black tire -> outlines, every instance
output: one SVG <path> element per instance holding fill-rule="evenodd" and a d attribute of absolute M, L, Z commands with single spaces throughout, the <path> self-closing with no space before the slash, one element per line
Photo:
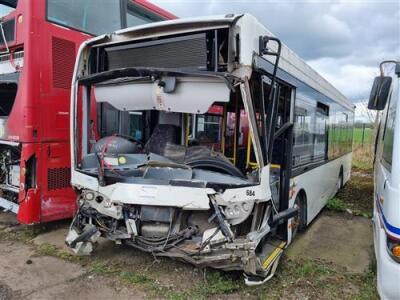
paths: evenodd
<path fill-rule="evenodd" d="M 344 186 L 343 172 L 343 168 L 342 167 L 339 174 L 338 183 L 338 190 L 342 189 Z"/>
<path fill-rule="evenodd" d="M 189 147 L 186 152 L 184 163 L 194 168 L 204 169 L 206 170 L 218 172 L 241 178 L 246 178 L 243 174 L 231 161 L 221 154 L 217 152 L 215 152 L 211 149 L 203 146 L 195 146 L 193 147 Z"/>
<path fill-rule="evenodd" d="M 292 238 L 296 237 L 297 232 L 301 232 L 305 230 L 307 224 L 306 223 L 306 202 L 303 195 L 300 192 L 296 197 L 294 204 L 294 207 L 298 207 L 299 208 L 297 217 L 295 217 L 294 221 L 295 227 L 292 232 Z"/>
<path fill-rule="evenodd" d="M 245 178 L 245 177 L 241 172 L 240 170 L 236 168 L 233 164 L 222 159 L 218 157 L 200 157 L 194 160 L 184 162 L 193 168 L 196 168 L 208 170 L 222 173 L 241 178 Z"/>

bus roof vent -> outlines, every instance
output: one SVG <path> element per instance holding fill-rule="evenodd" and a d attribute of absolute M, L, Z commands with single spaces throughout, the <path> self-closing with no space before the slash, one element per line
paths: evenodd
<path fill-rule="evenodd" d="M 53 71 L 52 69 L 53 77 L 53 87 L 57 88 L 70 89 L 71 85 L 73 71 L 74 67 L 75 57 L 75 46 L 74 42 L 59 38 L 55 37 L 52 37 L 52 51 Z"/>

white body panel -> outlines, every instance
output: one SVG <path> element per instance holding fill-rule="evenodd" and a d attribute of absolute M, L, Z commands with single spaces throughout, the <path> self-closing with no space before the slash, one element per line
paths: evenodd
<path fill-rule="evenodd" d="M 328 200 L 334 196 L 338 190 L 338 183 L 341 167 L 343 167 L 343 183 L 346 183 L 350 179 L 352 154 L 350 153 L 338 158 L 293 178 L 295 186 L 295 195 L 292 199 L 292 206 L 296 196 L 301 190 L 305 191 L 307 198 L 307 224 L 309 224 L 317 215 L 326 204 Z"/>
<path fill-rule="evenodd" d="M 373 220 L 374 224 L 374 232 L 375 252 L 377 263 L 377 283 L 379 293 L 382 299 L 400 299 L 400 263 L 395 261 L 388 253 L 387 244 L 387 236 L 400 240 L 400 110 L 399 103 L 400 99 L 399 84 L 399 78 L 394 75 L 392 83 L 392 91 L 391 98 L 388 102 L 386 109 L 381 114 L 381 125 L 380 134 L 378 138 L 377 150 L 374 169 L 374 183 L 375 187 Z M 383 130 L 385 124 L 388 107 L 393 101 L 397 101 L 397 107 L 394 126 L 394 137 L 392 163 L 391 170 L 383 161 L 382 155 L 383 151 Z"/>
<path fill-rule="evenodd" d="M 386 248 L 386 233 L 383 224 L 381 224 L 380 216 L 375 207 L 374 209 L 373 223 L 374 237 L 374 244 L 375 252 L 377 263 L 377 287 L 380 297 L 384 300 L 396 300 L 400 298 L 400 264 L 396 262 L 390 257 Z"/>
<path fill-rule="evenodd" d="M 210 208 L 209 203 L 209 194 L 215 194 L 214 189 L 208 188 L 198 188 L 179 186 L 123 183 L 117 183 L 103 187 L 98 185 L 97 179 L 76 171 L 76 176 L 73 177 L 72 183 L 75 187 L 89 189 L 103 195 L 113 203 L 120 203 L 140 205 L 176 207 L 179 207 L 185 210 L 207 210 Z M 271 197 L 269 186 L 269 166 L 262 168 L 260 184 L 249 187 L 241 188 L 227 189 L 219 196 L 227 203 L 232 203 L 242 201 L 257 201 L 261 202 L 269 200 Z M 247 193 L 251 190 L 254 193 Z"/>

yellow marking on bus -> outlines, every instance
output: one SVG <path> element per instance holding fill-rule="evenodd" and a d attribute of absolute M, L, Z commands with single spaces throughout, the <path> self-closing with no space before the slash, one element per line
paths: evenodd
<path fill-rule="evenodd" d="M 275 259 L 283 250 L 283 248 L 286 244 L 286 242 L 282 242 L 272 253 L 264 262 L 262 266 L 264 268 L 262 269 L 267 269 L 270 265 Z"/>
<path fill-rule="evenodd" d="M 282 167 L 280 165 L 276 164 L 271 164 L 271 168 L 275 168 L 279 169 Z"/>

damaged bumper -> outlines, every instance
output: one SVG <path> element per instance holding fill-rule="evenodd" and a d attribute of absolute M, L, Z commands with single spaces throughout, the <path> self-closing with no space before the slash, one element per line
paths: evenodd
<path fill-rule="evenodd" d="M 235 189 L 235 196 L 230 189 L 218 194 L 211 189 L 197 189 L 192 193 L 200 199 L 192 198 L 190 193 L 186 194 L 181 191 L 182 187 L 174 187 L 168 186 L 169 195 L 164 191 L 151 198 L 149 193 L 155 193 L 151 186 L 132 187 L 139 189 L 134 193 L 125 193 L 127 199 L 131 195 L 136 195 L 136 202 L 111 200 L 102 194 L 87 190 L 80 193 L 80 209 L 72 225 L 66 241 L 69 246 L 78 254 L 82 255 L 91 253 L 94 245 L 101 236 L 121 244 L 126 244 L 157 256 L 169 257 L 185 261 L 200 267 L 210 267 L 227 271 L 236 270 L 242 270 L 246 275 L 246 282 L 261 282 L 269 276 L 277 264 L 286 243 L 278 242 L 273 246 L 262 242 L 271 236 L 272 211 L 271 200 L 255 200 L 258 193 L 257 185 L 251 189 Z M 187 200 L 174 203 L 168 203 L 168 196 L 178 201 L 181 197 Z M 147 205 L 143 204 L 140 199 L 143 192 L 147 198 Z M 248 195 L 246 200 L 238 200 L 241 193 Z M 113 196 L 119 188 L 109 187 L 114 190 Z M 294 215 L 293 212 L 284 218 L 286 219 Z M 159 200 L 166 197 L 167 201 Z"/>

